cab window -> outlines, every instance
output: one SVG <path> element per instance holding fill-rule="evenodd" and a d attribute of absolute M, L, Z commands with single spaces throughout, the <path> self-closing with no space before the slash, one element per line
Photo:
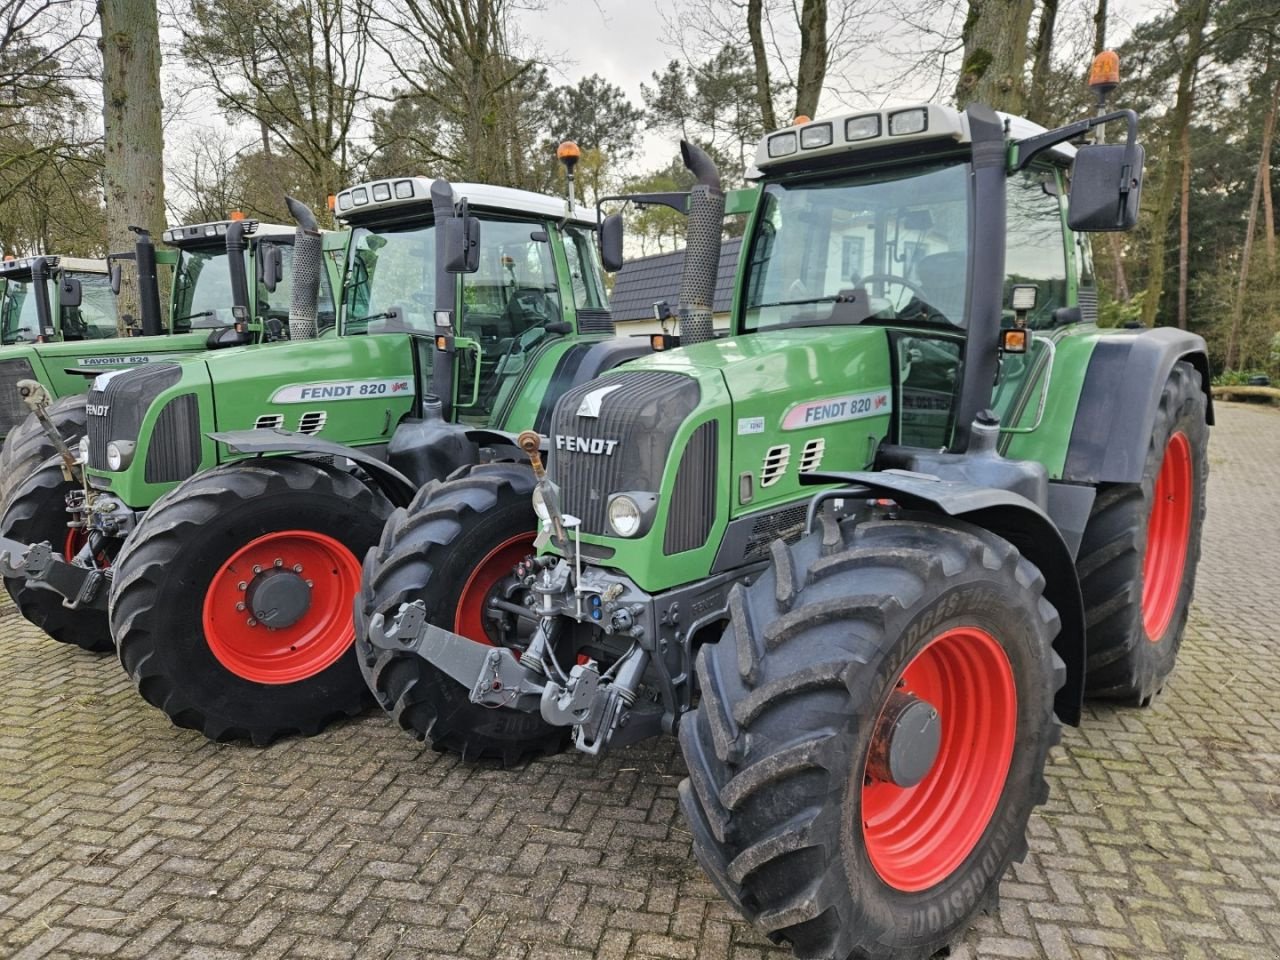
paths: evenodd
<path fill-rule="evenodd" d="M 79 307 L 62 307 L 62 322 L 64 339 L 102 339 L 113 338 L 118 335 L 116 304 L 116 299 L 111 290 L 109 277 L 105 274 L 87 273 L 75 273 L 74 277 L 81 283 L 81 302 Z"/>
<path fill-rule="evenodd" d="M 595 245 L 595 232 L 581 227 L 570 226 L 565 232 L 564 245 L 576 310 L 607 310 L 607 302 Z"/>
<path fill-rule="evenodd" d="M 1028 325 L 1036 329 L 1052 326 L 1054 311 L 1067 305 L 1067 265 L 1061 202 L 1056 172 L 1050 168 L 1032 168 L 1008 179 L 1007 192 L 1006 274 L 1002 300 L 1007 312 L 1013 285 L 1034 284 L 1038 289 L 1036 307 L 1028 317 Z"/>

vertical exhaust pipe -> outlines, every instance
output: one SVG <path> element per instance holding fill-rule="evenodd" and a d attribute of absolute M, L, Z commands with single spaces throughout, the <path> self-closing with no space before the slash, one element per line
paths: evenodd
<path fill-rule="evenodd" d="M 245 231 L 244 221 L 235 220 L 229 224 L 226 232 L 225 245 L 228 256 L 228 265 L 231 285 L 233 318 L 238 325 L 251 319 L 249 306 L 248 287 L 244 253 L 247 245 L 244 235 Z"/>
<path fill-rule="evenodd" d="M 51 269 L 50 259 L 39 255 L 31 261 L 31 296 L 35 297 L 38 328 L 36 342 L 45 342 L 57 334 L 52 313 L 46 280 L 50 277 Z M 57 265 L 57 258 L 52 258 L 53 265 Z"/>
<path fill-rule="evenodd" d="M 138 291 L 141 321 L 141 335 L 146 336 L 156 336 L 164 332 L 160 309 L 155 245 L 148 230 L 142 227 L 130 226 L 130 230 L 136 234 L 135 249 L 135 262 L 137 273 Z"/>
<path fill-rule="evenodd" d="M 690 344 L 711 340 L 714 335 L 713 318 L 714 296 L 719 268 L 725 201 L 718 171 L 712 158 L 702 149 L 687 141 L 681 141 L 681 153 L 684 164 L 695 176 L 697 182 L 690 192 L 685 253 L 678 304 L 681 344 Z"/>
<path fill-rule="evenodd" d="M 293 249 L 289 321 L 289 340 L 314 340 L 318 334 L 318 301 L 323 257 L 321 232 L 313 212 L 303 203 L 286 195 L 286 204 L 290 214 L 298 224 Z"/>

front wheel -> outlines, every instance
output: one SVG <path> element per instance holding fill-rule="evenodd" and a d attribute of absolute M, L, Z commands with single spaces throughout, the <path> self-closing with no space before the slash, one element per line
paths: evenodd
<path fill-rule="evenodd" d="M 197 730 L 212 740 L 249 739 L 261 745 L 290 734 L 314 735 L 334 720 L 358 713 L 367 696 L 354 656 L 351 611 L 359 580 L 359 557 L 377 538 L 391 505 L 353 475 L 316 462 L 289 458 L 271 458 L 223 465 L 186 481 L 156 503 L 131 534 L 116 562 L 108 613 L 122 663 L 145 700 L 164 711 L 176 725 Z"/>
<path fill-rule="evenodd" d="M 824 555 L 813 536 L 792 548 L 774 543 L 772 568 L 749 588 L 737 587 L 730 599 L 731 625 L 719 642 L 703 646 L 696 658 L 701 702 L 680 724 L 680 742 L 690 774 L 679 790 L 699 860 L 722 892 L 773 940 L 789 942 L 799 957 L 927 958 L 961 932 L 978 910 L 994 902 L 1006 866 L 1026 853 L 1026 828 L 1032 808 L 1048 798 L 1042 769 L 1059 733 L 1052 702 L 1066 672 L 1050 646 L 1059 626 L 1056 610 L 1042 597 L 1043 577 L 1008 542 L 967 524 L 904 520 L 858 523 L 841 549 Z"/>
<path fill-rule="evenodd" d="M 63 476 L 61 457 L 53 456 L 9 489 L 0 523 L 0 535 L 27 544 L 50 542 L 54 552 L 68 562 L 92 563 L 100 567 L 110 566 L 110 552 L 119 542 L 110 540 L 110 549 L 100 550 L 90 559 L 84 548 L 88 541 L 83 529 L 70 529 L 66 500 L 67 494 L 79 488 Z M 113 646 L 107 615 L 99 609 L 72 610 L 65 606 L 61 594 L 24 579 L 5 578 L 5 587 L 24 618 L 56 640 L 93 652 L 110 652 Z"/>
<path fill-rule="evenodd" d="M 10 492 L 24 480 L 36 472 L 44 462 L 58 452 L 35 414 L 31 413 L 6 436 L 0 450 L 0 503 L 4 503 Z M 62 397 L 48 406 L 46 414 L 68 448 L 74 451 L 87 429 L 86 394 L 76 394 Z"/>
<path fill-rule="evenodd" d="M 414 653 L 376 648 L 368 639 L 368 623 L 376 612 L 390 620 L 404 602 L 424 601 L 428 622 L 487 645 L 504 645 L 520 651 L 528 641 L 534 621 L 509 612 L 524 596 L 513 567 L 533 553 L 537 520 L 530 500 L 535 480 L 528 465 L 502 463 L 477 466 L 447 481 L 424 486 L 406 510 L 396 510 L 386 527 L 380 544 L 366 556 L 356 616 L 361 670 L 380 704 L 407 731 L 441 751 L 457 752 L 467 759 L 493 758 L 512 765 L 533 754 L 555 754 L 564 748 L 570 728 L 549 726 L 539 714 L 472 704 L 467 689 Z"/>

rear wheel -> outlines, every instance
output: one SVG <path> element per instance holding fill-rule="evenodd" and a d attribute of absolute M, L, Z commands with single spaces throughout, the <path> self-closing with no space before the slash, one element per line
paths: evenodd
<path fill-rule="evenodd" d="M 775 542 L 772 568 L 749 588 L 737 587 L 730 600 L 731 626 L 719 642 L 702 647 L 697 657 L 700 705 L 680 723 L 680 740 L 690 774 L 679 790 L 699 860 L 722 892 L 773 940 L 789 942 L 798 956 L 882 960 L 928 957 L 961 932 L 978 910 L 994 903 L 1005 868 L 1026 853 L 1026 827 L 1032 809 L 1048 797 L 1043 771 L 1048 751 L 1060 735 L 1052 704 L 1066 671 L 1050 646 L 1060 624 L 1055 609 L 1043 598 L 1041 574 L 1006 541 L 968 525 L 904 520 L 858 524 L 843 547 L 823 556 L 814 537 L 791 548 Z"/>
<path fill-rule="evenodd" d="M 0 535 L 27 544 L 49 542 L 55 553 L 70 563 L 79 556 L 87 542 L 83 531 L 68 528 L 67 494 L 77 489 L 77 485 L 64 479 L 61 458 L 54 457 L 47 460 L 20 482 L 11 487 L 0 522 Z M 64 606 L 61 594 L 26 580 L 5 578 L 5 587 L 24 618 L 60 642 L 74 645 L 93 652 L 106 652 L 114 649 L 106 612 L 93 609 L 72 610 Z M 110 566 L 109 552 L 99 552 L 92 562 L 101 567 Z"/>
<path fill-rule="evenodd" d="M 391 620 L 403 602 L 424 601 L 428 622 L 483 643 L 523 649 L 533 622 L 493 607 L 492 600 L 519 603 L 524 593 L 512 568 L 535 552 L 533 543 L 537 522 L 530 499 L 535 479 L 526 464 L 479 465 L 445 482 L 426 485 L 406 510 L 397 510 L 387 524 L 378 547 L 366 556 L 356 619 L 361 670 L 379 702 L 404 729 L 437 749 L 454 751 L 468 759 L 495 758 L 511 765 L 532 754 L 553 754 L 563 749 L 570 730 L 545 723 L 539 714 L 472 704 L 467 689 L 413 653 L 384 650 L 368 642 L 368 623 L 376 612 Z"/>
<path fill-rule="evenodd" d="M 1199 557 L 1208 467 L 1206 405 L 1199 374 L 1189 363 L 1177 363 L 1163 388 L 1140 485 L 1112 485 L 1099 490 L 1080 546 L 1078 566 L 1085 606 L 1088 653 L 1086 692 L 1090 696 L 1146 705 L 1162 687 L 1173 668 L 1185 629 Z"/>
<path fill-rule="evenodd" d="M 47 460 L 58 452 L 33 412 L 6 436 L 0 450 L 0 503 L 5 502 L 10 491 L 32 474 Z M 86 394 L 64 396 L 48 406 L 46 414 L 68 447 L 74 451 L 87 430 Z"/>
<path fill-rule="evenodd" d="M 288 734 L 315 735 L 332 721 L 359 712 L 367 695 L 355 661 L 351 612 L 359 580 L 359 555 L 375 542 L 390 508 L 385 498 L 348 473 L 312 461 L 272 458 L 224 465 L 190 479 L 161 499 L 144 517 L 117 558 L 110 602 L 110 621 L 124 667 L 148 702 L 164 711 L 176 725 L 198 730 L 213 740 L 249 739 L 262 745 Z"/>

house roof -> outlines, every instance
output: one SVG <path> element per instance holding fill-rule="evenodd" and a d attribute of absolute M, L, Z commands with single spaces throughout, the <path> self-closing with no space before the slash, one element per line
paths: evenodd
<path fill-rule="evenodd" d="M 684 249 L 670 253 L 649 256 L 627 261 L 616 275 L 610 299 L 610 308 L 614 321 L 653 319 L 653 303 L 665 300 L 674 312 L 677 306 L 684 255 Z M 742 238 L 724 240 L 722 246 L 713 309 L 715 313 L 727 312 L 731 306 Z"/>

